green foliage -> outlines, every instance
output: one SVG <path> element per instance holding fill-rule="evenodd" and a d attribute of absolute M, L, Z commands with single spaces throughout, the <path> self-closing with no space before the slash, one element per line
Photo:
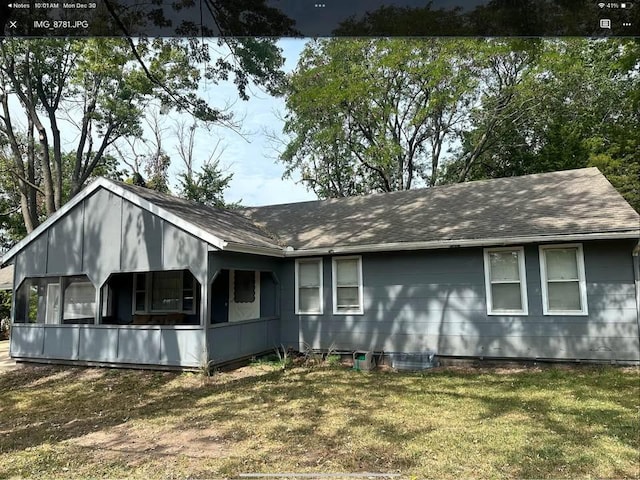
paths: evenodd
<path fill-rule="evenodd" d="M 455 144 L 469 127 L 474 114 L 477 122 L 491 123 L 500 112 L 492 103 L 508 99 L 505 85 L 496 78 L 495 63 L 513 61 L 519 69 L 532 55 L 525 53 L 521 57 L 511 52 L 524 50 L 518 41 L 494 41 L 459 39 L 379 39 L 353 40 L 336 39 L 313 42 L 303 52 L 296 71 L 290 77 L 287 92 L 287 114 L 284 132 L 292 137 L 281 157 L 287 167 L 285 175 L 301 172 L 303 181 L 321 197 L 349 196 L 377 191 L 407 190 L 419 184 L 434 185 L 439 181 L 441 165 L 451 153 L 445 151 L 448 145 Z"/>
<path fill-rule="evenodd" d="M 220 208 L 236 208 L 240 206 L 240 202 L 228 203 L 224 201 L 224 193 L 233 177 L 233 173 L 225 175 L 217 160 L 204 164 L 199 172 L 192 173 L 186 172 L 179 175 L 180 196 L 189 200 L 204 204 L 210 206 Z"/>
<path fill-rule="evenodd" d="M 570 39 L 559 41 L 545 41 L 539 56 L 530 67 L 515 91 L 517 99 L 507 113 L 513 121 L 496 124 L 495 133 L 463 177 L 465 155 L 450 164 L 444 176 L 445 181 L 502 177 L 594 166 L 598 167 L 634 208 L 639 211 L 640 171 L 639 142 L 637 132 L 640 128 L 639 102 L 640 80 L 637 74 L 640 63 L 637 44 L 631 41 Z M 485 132 L 482 128 L 464 133 L 463 145 L 469 150 Z"/>
<path fill-rule="evenodd" d="M 10 334 L 11 324 L 11 315 L 12 293 L 11 291 L 0 291 L 0 338 L 8 338 Z"/>

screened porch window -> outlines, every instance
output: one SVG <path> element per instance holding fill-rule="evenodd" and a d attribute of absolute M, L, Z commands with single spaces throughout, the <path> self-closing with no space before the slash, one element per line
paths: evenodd
<path fill-rule="evenodd" d="M 539 247 L 543 302 L 543 311 L 545 315 L 588 315 L 587 304 L 586 283 L 582 245 L 577 244 L 573 245 L 552 245 Z"/>
<path fill-rule="evenodd" d="M 305 259 L 303 260 L 296 260 L 296 273 L 295 271 L 296 291 L 295 306 L 297 314 L 322 314 L 322 259 Z"/>
<path fill-rule="evenodd" d="M 524 251 L 522 247 L 510 247 L 506 248 L 484 249 L 484 258 L 485 280 L 487 303 L 487 314 L 517 314 L 526 315 L 528 311 Z"/>
<path fill-rule="evenodd" d="M 193 314 L 195 310 L 195 279 L 188 270 L 183 271 L 167 271 L 140 273 L 135 274 L 134 285 L 134 313 L 159 313 L 176 312 Z"/>
<path fill-rule="evenodd" d="M 96 314 L 96 289 L 86 275 L 82 275 L 74 276 L 35 278 L 28 278 L 21 284 L 16 293 L 16 323 L 69 324 L 81 324 L 94 323 Z"/>
<path fill-rule="evenodd" d="M 67 324 L 82 323 L 93 323 L 96 315 L 96 290 L 90 280 L 85 276 L 75 276 L 63 278 L 63 285 L 65 286 L 63 298 L 63 323 Z"/>
<path fill-rule="evenodd" d="M 363 285 L 362 278 L 361 257 L 349 257 L 333 258 L 332 262 L 333 284 L 333 314 L 363 314 Z"/>

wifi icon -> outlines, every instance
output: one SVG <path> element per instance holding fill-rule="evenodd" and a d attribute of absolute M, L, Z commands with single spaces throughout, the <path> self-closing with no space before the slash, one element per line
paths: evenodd
<path fill-rule="evenodd" d="M 598 2 L 598 6 L 599 8 L 603 8 L 605 7 L 605 3 L 601 3 L 603 2 L 599 3 Z"/>

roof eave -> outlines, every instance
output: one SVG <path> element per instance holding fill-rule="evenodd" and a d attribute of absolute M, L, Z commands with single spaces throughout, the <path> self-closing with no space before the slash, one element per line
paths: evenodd
<path fill-rule="evenodd" d="M 226 251 L 238 253 L 243 253 L 267 256 L 283 258 L 285 255 L 285 249 L 278 247 L 273 247 L 259 246 L 244 244 L 233 242 L 227 242 L 223 250 Z"/>

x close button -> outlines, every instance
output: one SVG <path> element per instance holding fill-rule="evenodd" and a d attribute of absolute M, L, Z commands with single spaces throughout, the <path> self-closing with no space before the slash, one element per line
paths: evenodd
<path fill-rule="evenodd" d="M 9 28 L 17 28 L 17 21 L 9 21 Z"/>

